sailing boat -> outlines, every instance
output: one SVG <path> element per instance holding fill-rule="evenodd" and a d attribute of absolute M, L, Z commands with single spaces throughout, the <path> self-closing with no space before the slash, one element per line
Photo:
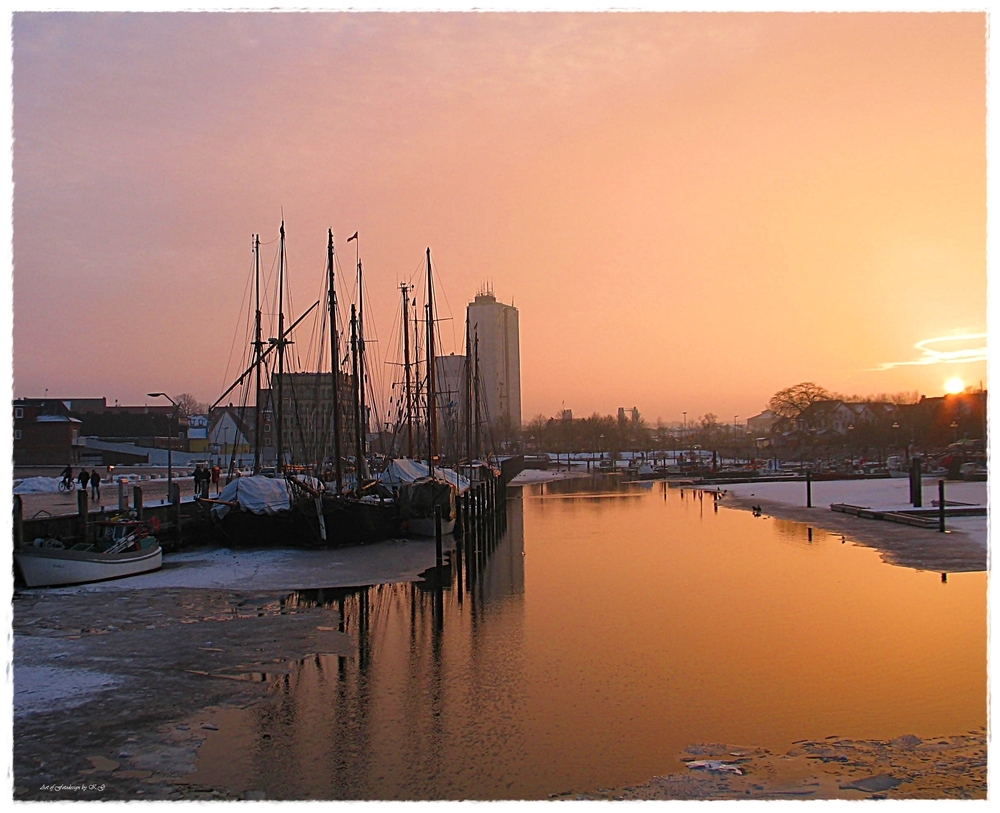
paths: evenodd
<path fill-rule="evenodd" d="M 442 534 L 454 532 L 457 517 L 456 498 L 458 493 L 468 488 L 468 482 L 455 473 L 437 466 L 437 402 L 435 359 L 435 326 L 432 270 L 430 248 L 426 249 L 427 290 L 426 319 L 426 435 L 428 456 L 426 465 L 410 458 L 394 459 L 389 462 L 381 479 L 398 494 L 400 520 L 405 534 L 416 536 L 436 536 L 434 510 L 440 506 Z M 405 333 L 406 401 L 409 447 L 412 455 L 412 396 L 409 385 L 408 329 L 406 311 L 407 295 L 404 288 L 404 308 L 403 325 Z"/>
<path fill-rule="evenodd" d="M 275 426 L 276 448 L 275 477 L 261 475 L 261 417 L 256 426 L 254 475 L 232 479 L 216 500 L 207 500 L 221 531 L 233 544 L 333 546 L 378 541 L 399 533 L 398 508 L 392 501 L 362 493 L 363 476 L 366 472 L 363 441 L 356 441 L 357 476 L 355 494 L 345 494 L 341 434 L 341 381 L 338 359 L 332 230 L 328 231 L 328 276 L 331 342 L 332 423 L 334 439 L 335 489 L 331 494 L 323 482 L 292 463 L 292 450 L 286 448 L 285 350 L 292 330 L 319 304 L 318 300 L 287 330 L 284 326 L 285 231 L 281 222 L 278 273 L 278 337 L 270 339 L 266 350 L 260 337 L 259 278 L 259 240 L 255 240 L 255 255 L 257 302 L 253 362 L 215 404 L 219 403 L 254 372 L 257 385 L 256 416 L 261 416 L 261 368 L 272 350 L 277 357 L 277 371 L 269 389 Z M 360 376 L 355 362 L 354 378 L 355 416 L 358 412 L 357 389 Z M 318 386 L 319 374 L 309 374 Z M 295 414 L 295 426 L 300 426 L 299 416 Z"/>

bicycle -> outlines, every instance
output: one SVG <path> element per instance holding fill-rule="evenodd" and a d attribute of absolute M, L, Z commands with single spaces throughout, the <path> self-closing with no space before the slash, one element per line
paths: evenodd
<path fill-rule="evenodd" d="M 64 478 L 58 483 L 58 488 L 60 492 L 70 492 L 76 490 L 77 482 L 74 480 L 69 480 Z"/>

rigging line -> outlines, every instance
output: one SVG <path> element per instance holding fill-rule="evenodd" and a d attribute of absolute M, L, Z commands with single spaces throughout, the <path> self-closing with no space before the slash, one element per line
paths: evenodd
<path fill-rule="evenodd" d="M 241 299 L 237 322 L 234 327 L 234 331 L 223 379 L 224 382 L 229 380 L 229 371 L 231 367 L 233 354 L 239 330 L 240 317 L 242 316 L 244 305 L 247 305 L 248 319 L 250 314 L 249 299 L 249 292 L 251 288 L 251 282 L 253 278 L 253 261 L 251 258 L 251 266 L 248 275 L 243 295 Z M 244 335 L 247 335 L 245 331 Z"/>
<path fill-rule="evenodd" d="M 454 348 L 458 343 L 455 337 L 455 321 L 445 287 L 440 279 L 440 260 L 436 260 L 436 267 L 431 269 L 437 284 L 435 288 L 436 292 L 440 290 L 443 294 L 450 321 L 451 321 L 452 343 L 451 347 Z"/>

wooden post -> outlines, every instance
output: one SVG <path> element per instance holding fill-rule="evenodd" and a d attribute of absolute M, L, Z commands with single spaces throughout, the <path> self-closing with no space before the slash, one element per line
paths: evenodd
<path fill-rule="evenodd" d="M 939 526 L 938 530 L 942 533 L 946 531 L 945 522 L 946 513 L 945 486 L 945 482 L 943 479 L 938 481 L 939 503 Z"/>
<path fill-rule="evenodd" d="M 440 505 L 434 505 L 435 539 L 436 566 L 441 569 L 443 562 L 442 527 L 442 517 Z"/>
<path fill-rule="evenodd" d="M 918 508 L 922 507 L 922 464 L 920 458 L 914 458 L 912 462 L 911 474 L 912 488 L 912 503 L 913 507 Z"/>
<path fill-rule="evenodd" d="M 16 494 L 13 497 L 13 520 L 14 550 L 21 550 L 23 547 L 24 537 L 23 524 L 23 502 L 20 495 Z"/>
<path fill-rule="evenodd" d="M 811 471 L 807 470 L 806 475 L 806 503 L 807 507 L 812 507 L 812 498 L 811 487 L 812 483 L 811 478 Z"/>
<path fill-rule="evenodd" d="M 117 482 L 118 488 L 118 511 L 128 511 L 128 494 L 126 488 L 126 482 L 124 478 L 119 477 Z"/>
<path fill-rule="evenodd" d="M 141 521 L 144 519 L 143 504 L 143 495 L 141 486 L 135 485 L 133 488 L 133 503 L 137 519 Z"/>
<path fill-rule="evenodd" d="M 181 528 L 181 508 L 180 485 L 177 481 L 172 482 L 172 493 L 170 494 L 171 510 L 171 515 L 174 528 L 174 538 L 179 540 Z"/>
<path fill-rule="evenodd" d="M 87 490 L 82 488 L 77 494 L 78 508 L 79 526 L 79 534 L 85 541 L 88 537 L 88 514 L 89 510 Z"/>
<path fill-rule="evenodd" d="M 455 503 L 455 522 L 454 535 L 456 539 L 461 539 L 464 535 L 464 519 L 462 509 L 463 496 L 460 494 L 456 494 Z"/>

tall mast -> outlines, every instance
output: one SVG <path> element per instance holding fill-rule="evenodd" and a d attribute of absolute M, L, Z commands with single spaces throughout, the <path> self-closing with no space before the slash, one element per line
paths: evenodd
<path fill-rule="evenodd" d="M 464 386 L 466 429 L 466 454 L 470 469 L 470 480 L 472 462 L 474 458 L 472 444 L 472 407 L 473 403 L 472 394 L 472 350 L 470 338 L 470 323 L 467 312 L 465 344 L 466 353 L 465 364 L 465 377 Z"/>
<path fill-rule="evenodd" d="M 427 400 L 428 422 L 428 459 L 429 475 L 434 476 L 434 456 L 436 448 L 436 394 L 434 362 L 435 349 L 434 344 L 434 321 L 432 275 L 430 252 L 429 246 L 426 251 L 427 267 Z"/>
<path fill-rule="evenodd" d="M 359 254 L 359 242 L 355 233 L 357 252 L 357 274 L 358 294 L 357 329 L 359 380 L 358 379 L 360 412 L 362 424 L 360 452 L 360 456 L 366 461 L 367 457 L 366 445 L 367 441 L 368 417 L 366 405 L 366 381 L 365 344 L 363 326 L 363 288 L 362 265 Z"/>
<path fill-rule="evenodd" d="M 282 219 L 280 229 L 279 269 L 278 324 L 278 379 L 276 413 L 276 432 L 277 436 L 276 447 L 277 452 L 276 473 L 284 470 L 283 427 L 283 385 L 284 363 L 284 348 L 285 344 L 284 335 L 283 295 L 284 279 L 285 245 L 285 236 L 284 223 Z"/>
<path fill-rule="evenodd" d="M 479 353 L 478 326 L 475 331 L 474 346 L 474 391 L 473 395 L 474 401 L 475 427 L 475 452 L 477 460 L 481 455 L 480 430 L 480 376 Z"/>
<path fill-rule="evenodd" d="M 255 281 L 255 327 L 254 350 L 255 384 L 255 416 L 254 433 L 255 437 L 254 450 L 253 475 L 259 474 L 260 469 L 262 426 L 263 417 L 262 412 L 261 365 L 262 347 L 260 299 L 260 275 L 259 234 L 254 234 Z"/>
<path fill-rule="evenodd" d="M 356 482 L 355 487 L 356 492 L 360 493 L 362 480 L 366 475 L 366 463 L 363 453 L 362 429 L 360 412 L 359 375 L 359 343 L 357 333 L 357 325 L 356 306 L 352 303 L 351 310 L 351 351 L 354 382 L 353 391 L 353 401 L 355 421 Z"/>
<path fill-rule="evenodd" d="M 332 233 L 332 229 L 328 229 L 328 271 L 329 305 L 331 352 L 331 371 L 335 475 L 337 495 L 341 494 L 343 486 L 341 451 L 341 413 L 339 379 L 339 355 L 336 308 L 334 260 L 334 245 Z"/>
<path fill-rule="evenodd" d="M 405 404 L 408 445 L 407 457 L 412 459 L 413 455 L 412 393 L 410 363 L 409 323 L 408 308 L 410 287 L 404 281 L 400 285 L 403 306 L 402 321 L 404 338 Z"/>

